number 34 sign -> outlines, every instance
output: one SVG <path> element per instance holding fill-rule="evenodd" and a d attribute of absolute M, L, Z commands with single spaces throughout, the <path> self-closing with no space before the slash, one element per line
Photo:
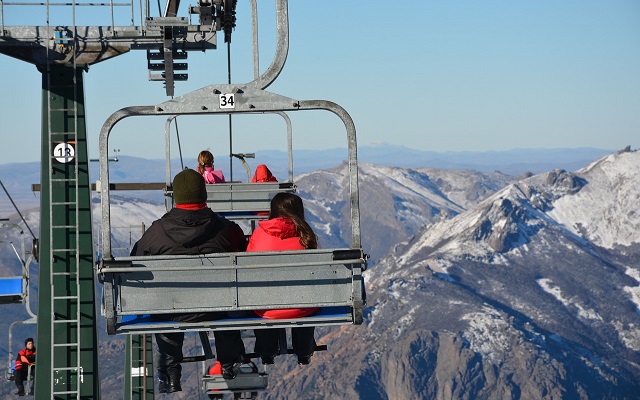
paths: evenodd
<path fill-rule="evenodd" d="M 72 144 L 67 142 L 63 142 L 55 145 L 53 152 L 53 156 L 58 162 L 63 163 L 68 163 L 74 160 L 75 154 L 75 150 Z"/>
<path fill-rule="evenodd" d="M 219 97 L 219 107 L 222 109 L 231 109 L 235 108 L 235 97 L 233 93 L 229 93 L 227 94 L 221 94 Z"/>

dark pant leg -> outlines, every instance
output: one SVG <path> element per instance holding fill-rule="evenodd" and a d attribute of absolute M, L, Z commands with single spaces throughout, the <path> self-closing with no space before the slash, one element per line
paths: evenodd
<path fill-rule="evenodd" d="M 303 356 L 310 355 L 315 351 L 316 343 L 314 337 L 314 327 L 301 327 L 299 328 L 292 328 L 292 345 L 294 352 L 299 356 Z"/>
<path fill-rule="evenodd" d="M 179 332 L 177 333 L 156 333 L 155 336 L 158 349 L 156 361 L 156 367 L 158 371 L 167 374 L 171 371 L 181 370 L 180 363 L 183 357 L 182 348 L 185 333 Z"/>
<path fill-rule="evenodd" d="M 24 382 L 27 378 L 27 370 L 25 369 L 16 369 L 14 373 L 15 381 L 16 386 L 19 392 L 24 392 Z"/>
<path fill-rule="evenodd" d="M 254 329 L 254 332 L 256 339 L 255 341 L 254 352 L 258 353 L 261 357 L 263 356 L 267 357 L 272 356 L 279 354 L 279 350 L 278 329 Z"/>
<path fill-rule="evenodd" d="M 240 331 L 228 331 L 214 331 L 215 344 L 217 355 L 217 359 L 221 364 L 240 362 L 245 352 L 243 341 L 242 342 Z"/>

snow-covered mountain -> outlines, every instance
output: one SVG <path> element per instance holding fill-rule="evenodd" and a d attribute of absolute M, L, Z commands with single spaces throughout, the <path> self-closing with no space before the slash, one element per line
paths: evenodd
<path fill-rule="evenodd" d="M 424 225 L 456 215 L 513 181 L 513 178 L 497 172 L 483 173 L 467 170 L 439 170 L 426 168 L 414 169 L 378 166 L 371 164 L 360 164 L 359 175 L 361 226 L 363 247 L 371 256 L 373 262 L 388 252 L 391 247 L 419 231 Z M 304 200 L 310 219 L 323 247 L 350 246 L 349 204 L 347 200 L 348 177 L 346 163 L 333 169 L 317 171 L 296 177 L 298 192 Z"/>
<path fill-rule="evenodd" d="M 624 151 L 600 159 L 575 173 L 557 170 L 523 179 L 510 185 L 465 212 L 425 227 L 419 234 L 398 245 L 373 268 L 367 271 L 368 303 L 365 326 L 326 331 L 320 341 L 328 344 L 332 354 L 317 354 L 310 371 L 291 370 L 291 375 L 271 388 L 267 398 L 285 398 L 287 393 L 303 394 L 305 398 L 416 399 L 640 399 L 640 246 L 638 204 L 640 192 L 640 151 Z"/>

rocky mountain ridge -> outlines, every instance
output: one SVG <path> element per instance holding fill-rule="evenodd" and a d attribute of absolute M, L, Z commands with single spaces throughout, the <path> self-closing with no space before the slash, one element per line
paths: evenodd
<path fill-rule="evenodd" d="M 398 245 L 366 274 L 369 300 L 364 324 L 324 335 L 333 355 L 320 355 L 309 374 L 284 380 L 271 389 L 266 398 L 286 398 L 288 393 L 303 394 L 305 398 L 414 399 L 637 399 L 640 395 L 640 298 L 639 237 L 628 234 L 638 222 L 636 198 L 639 192 L 640 151 L 630 151 L 609 155 L 574 173 L 559 170 L 533 176 L 509 185 L 465 212 L 425 227 L 420 233 Z"/>

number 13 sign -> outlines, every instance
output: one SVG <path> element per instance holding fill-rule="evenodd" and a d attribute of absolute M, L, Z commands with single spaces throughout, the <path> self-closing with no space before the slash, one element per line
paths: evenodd
<path fill-rule="evenodd" d="M 53 155 L 58 162 L 63 163 L 67 163 L 72 161 L 75 156 L 75 150 L 72 144 L 64 142 L 62 143 L 58 143 L 55 147 L 53 151 Z"/>

